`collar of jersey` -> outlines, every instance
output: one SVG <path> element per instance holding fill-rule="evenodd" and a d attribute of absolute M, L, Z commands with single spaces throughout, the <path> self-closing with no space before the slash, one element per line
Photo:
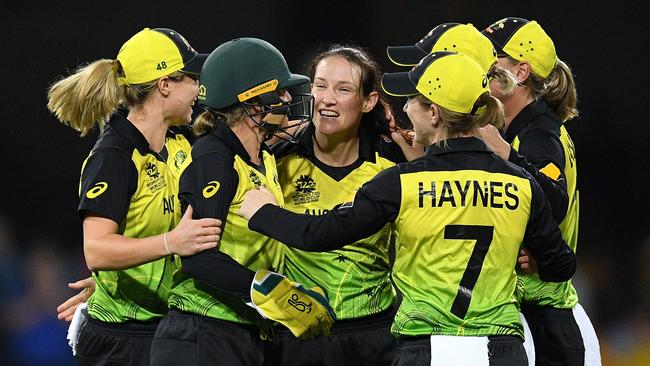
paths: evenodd
<path fill-rule="evenodd" d="M 439 144 L 441 145 L 434 144 L 429 146 L 426 151 L 426 155 L 438 155 L 457 152 L 486 152 L 491 153 L 491 152 L 482 140 L 476 137 L 466 137 L 464 138 L 459 138 L 447 139 L 446 144 Z"/>
<path fill-rule="evenodd" d="M 111 127 L 116 130 L 119 134 L 123 136 L 139 151 L 141 155 L 152 153 L 148 142 L 142 133 L 123 115 L 119 112 L 117 112 L 112 115 L 109 123 Z"/>
<path fill-rule="evenodd" d="M 539 115 L 544 114 L 548 114 L 555 120 L 559 120 L 557 116 L 550 110 L 545 100 L 541 99 L 533 101 L 524 108 L 512 121 L 504 137 L 507 142 L 512 143 L 517 135 L 532 121 Z"/>
<path fill-rule="evenodd" d="M 359 136 L 360 140 L 359 151 L 359 156 L 363 161 L 375 162 L 375 157 L 377 149 L 377 143 L 378 138 L 375 131 L 371 128 L 362 123 L 359 129 Z M 313 147 L 313 141 L 315 132 L 315 128 L 312 122 L 310 122 L 301 135 L 296 145 L 296 151 L 298 155 L 315 158 Z"/>
<path fill-rule="evenodd" d="M 251 161 L 250 156 L 237 136 L 229 127 L 222 123 L 216 123 L 215 129 L 214 127 L 211 133 L 218 138 L 234 153 L 244 160 L 248 165 L 254 166 Z M 263 143 L 260 151 L 260 155 L 264 151 L 270 152 L 266 144 Z"/>

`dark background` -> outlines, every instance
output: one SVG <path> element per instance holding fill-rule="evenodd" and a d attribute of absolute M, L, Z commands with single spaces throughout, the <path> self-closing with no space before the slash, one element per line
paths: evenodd
<path fill-rule="evenodd" d="M 167 27 L 180 31 L 199 52 L 209 52 L 221 43 L 236 37 L 251 36 L 266 39 L 282 51 L 293 71 L 307 73 L 308 61 L 323 45 L 333 42 L 353 42 L 368 48 L 386 71 L 399 71 L 385 56 L 386 45 L 413 44 L 437 24 L 453 21 L 474 24 L 479 30 L 508 15 L 537 20 L 554 40 L 559 57 L 571 66 L 576 77 L 581 116 L 567 124 L 577 149 L 581 211 L 578 253 L 579 271 L 575 279 L 584 306 L 592 320 L 600 338 L 606 364 L 626 364 L 650 352 L 648 310 L 650 283 L 647 266 L 650 258 L 648 147 L 650 143 L 648 53 L 647 11 L 643 2 L 611 2 L 605 6 L 586 2 L 556 2 L 406 1 L 378 1 L 371 2 L 293 1 L 213 1 L 99 2 L 63 1 L 42 3 L 22 2 L 5 3 L 0 10 L 0 65 L 3 69 L 1 166 L 3 195 L 0 206 L 0 261 L 2 276 L 2 300 L 7 309 L 2 334 L 26 337 L 25 344 L 9 346 L 15 364 L 35 353 L 22 351 L 34 337 L 44 344 L 61 346 L 62 364 L 67 363 L 63 326 L 53 321 L 57 303 L 73 293 L 65 287 L 65 283 L 89 274 L 82 259 L 81 222 L 76 215 L 78 180 L 81 165 L 95 141 L 96 133 L 82 139 L 72 130 L 58 123 L 45 107 L 48 84 L 82 64 L 101 58 L 114 58 L 123 42 L 144 27 Z M 40 319 L 50 326 L 35 332 Z M 52 340 L 44 340 L 46 332 L 51 332 Z M 398 109 L 403 101 L 395 100 Z"/>

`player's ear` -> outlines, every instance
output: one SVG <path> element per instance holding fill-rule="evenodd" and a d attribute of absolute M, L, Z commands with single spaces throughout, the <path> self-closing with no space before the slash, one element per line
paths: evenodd
<path fill-rule="evenodd" d="M 439 107 L 435 104 L 431 102 L 427 115 L 430 120 L 431 124 L 434 128 L 439 126 L 440 118 L 440 111 Z"/>
<path fill-rule="evenodd" d="M 526 61 L 520 61 L 515 65 L 514 69 L 516 78 L 519 83 L 523 83 L 530 77 L 531 71 L 531 65 Z"/>
<path fill-rule="evenodd" d="M 158 90 L 163 96 L 168 97 L 171 92 L 171 80 L 169 77 L 165 76 L 160 78 L 159 78 L 156 85 Z"/>
<path fill-rule="evenodd" d="M 379 99 L 379 95 L 376 91 L 372 91 L 366 98 L 365 96 L 362 106 L 362 113 L 366 113 L 370 111 L 374 108 L 377 103 Z"/>

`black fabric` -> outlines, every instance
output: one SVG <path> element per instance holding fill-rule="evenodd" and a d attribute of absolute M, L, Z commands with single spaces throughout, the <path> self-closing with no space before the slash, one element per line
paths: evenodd
<path fill-rule="evenodd" d="M 503 49 L 513 35 L 524 25 L 530 21 L 521 18 L 509 17 L 501 21 L 496 22 L 485 29 L 482 33 L 484 35 L 492 42 L 499 55 L 505 54 Z"/>
<path fill-rule="evenodd" d="M 343 320 L 335 322 L 331 329 L 331 335 L 327 337 L 317 337 L 313 339 L 302 341 L 294 337 L 289 330 L 283 327 L 276 327 L 276 337 L 267 351 L 265 366 L 300 366 L 304 365 L 321 366 L 375 366 L 390 365 L 393 360 L 398 341 L 392 336 L 390 329 L 395 312 L 394 307 L 379 314 L 358 319 Z"/>
<path fill-rule="evenodd" d="M 581 333 L 578 325 L 576 322 L 571 309 L 557 309 L 547 306 L 538 306 L 524 302 L 522 305 L 522 312 L 525 317 L 530 329 L 534 342 L 536 362 L 536 366 L 583 366 L 585 350 Z"/>
<path fill-rule="evenodd" d="M 131 322 L 116 324 L 107 323 L 90 318 L 82 328 L 79 337 L 76 359 L 79 365 L 86 366 L 148 366 L 151 343 L 159 322 Z"/>
<path fill-rule="evenodd" d="M 138 173 L 130 156 L 120 149 L 113 147 L 107 147 L 93 151 L 91 156 L 87 160 L 82 172 L 80 186 L 80 202 L 78 208 L 78 213 L 82 221 L 88 213 L 110 219 L 120 226 L 128 212 L 131 198 L 138 188 Z M 93 192 L 100 193 L 93 196 Z"/>
<path fill-rule="evenodd" d="M 431 350 L 430 337 L 406 337 L 398 340 L 398 348 L 394 359 L 391 366 L 431 366 Z"/>
<path fill-rule="evenodd" d="M 193 314 L 171 309 L 161 321 L 155 334 L 151 348 L 151 366 L 194 366 L 198 365 L 225 366 L 258 366 L 263 365 L 266 342 L 260 339 L 260 330 L 255 326 L 239 324 L 200 316 Z"/>
<path fill-rule="evenodd" d="M 554 219 L 559 223 L 564 219 L 568 208 L 567 182 L 564 174 L 565 162 L 565 152 L 560 139 L 560 128 L 562 124 L 561 120 L 549 109 L 547 103 L 541 99 L 532 102 L 528 105 L 514 118 L 504 136 L 507 142 L 512 143 L 516 137 L 520 138 L 518 150 L 511 149 L 509 161 L 527 170 L 536 180 L 544 192 L 551 206 Z M 538 171 L 552 162 L 562 173 L 556 181 Z"/>
<path fill-rule="evenodd" d="M 491 366 L 528 366 L 528 360 L 522 340 L 520 337 L 512 336 L 488 336 L 488 346 L 489 364 Z"/>

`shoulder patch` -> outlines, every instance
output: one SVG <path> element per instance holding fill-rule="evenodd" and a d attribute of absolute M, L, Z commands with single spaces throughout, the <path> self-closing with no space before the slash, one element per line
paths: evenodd
<path fill-rule="evenodd" d="M 555 181 L 557 181 L 561 174 L 560 170 L 559 169 L 555 164 L 551 163 L 549 163 L 539 171 Z"/>

